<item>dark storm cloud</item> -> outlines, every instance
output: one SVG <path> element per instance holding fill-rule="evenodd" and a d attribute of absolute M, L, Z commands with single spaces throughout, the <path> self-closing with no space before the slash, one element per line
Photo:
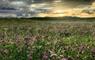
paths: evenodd
<path fill-rule="evenodd" d="M 25 1 L 31 2 L 29 1 L 39 2 L 37 3 L 42 2 L 51 2 L 56 1 L 69 2 L 75 2 L 86 3 L 84 2 L 90 3 L 94 1 L 95 1 L 95 0 L 27 0 Z M 24 1 L 24 0 L 23 0 L 23 1 Z"/>
<path fill-rule="evenodd" d="M 85 4 L 90 4 L 95 0 L 61 0 L 68 3 L 74 3 Z"/>
<path fill-rule="evenodd" d="M 52 3 L 54 1 L 60 1 L 64 3 L 70 4 L 71 2 L 71 4 L 74 3 L 86 4 L 90 4 L 95 0 L 0 0 L 0 5 L 2 5 L 11 3 L 13 1 L 22 1 L 28 3 L 26 4 L 31 4 L 32 2 L 37 3 L 50 2 Z M 7 6 L 8 5 L 6 5 L 6 6 Z"/>
<path fill-rule="evenodd" d="M 65 6 L 76 7 L 80 5 L 86 5 L 84 6 L 89 5 L 91 5 L 94 0 L 0 0 L 0 8 L 1 6 L 8 7 L 12 7 L 16 8 L 21 7 L 25 7 L 30 6 L 33 2 L 34 4 L 39 3 L 45 3 L 50 2 L 47 4 L 54 3 L 55 1 L 59 1 L 65 5 Z M 52 6 L 52 5 L 51 4 L 51 6 Z"/>
<path fill-rule="evenodd" d="M 45 3 L 43 2 L 49 3 L 47 2 L 52 3 L 54 3 L 54 1 L 60 1 L 66 5 L 67 6 L 68 5 L 72 5 L 70 6 L 74 5 L 72 6 L 85 5 L 91 5 L 93 1 L 95 1 L 95 0 L 22 0 L 23 1 L 27 2 L 28 4 L 35 3 Z"/>

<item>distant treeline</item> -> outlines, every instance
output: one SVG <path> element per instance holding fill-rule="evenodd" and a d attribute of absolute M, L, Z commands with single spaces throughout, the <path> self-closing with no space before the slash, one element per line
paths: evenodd
<path fill-rule="evenodd" d="M 0 18 L 0 20 L 34 20 L 47 21 L 51 21 L 56 20 L 54 21 L 58 20 L 61 21 L 59 20 L 68 21 L 95 21 L 95 17 L 90 18 L 86 18 L 74 17 L 33 17 L 31 18 Z"/>

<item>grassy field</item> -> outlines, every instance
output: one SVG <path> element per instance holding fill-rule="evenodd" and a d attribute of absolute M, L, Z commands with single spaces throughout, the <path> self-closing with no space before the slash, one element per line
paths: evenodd
<path fill-rule="evenodd" d="M 43 21 L 28 19 L 0 19 L 0 60 L 95 60 L 95 24 L 92 22 L 80 23 L 66 22 L 60 23 L 53 21 L 55 22 L 47 21 Z"/>

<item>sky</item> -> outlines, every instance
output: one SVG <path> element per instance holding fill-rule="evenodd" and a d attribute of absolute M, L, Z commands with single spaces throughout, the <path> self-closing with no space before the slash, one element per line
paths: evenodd
<path fill-rule="evenodd" d="M 87 7 L 92 4 L 94 0 L 0 0 L 0 7 L 4 7 L 15 8 L 19 10 L 22 10 L 23 11 L 28 13 L 26 14 L 31 13 L 31 15 L 39 15 L 39 13 L 42 13 L 49 12 L 55 9 L 62 10 L 72 8 L 70 9 L 74 8 L 78 8 L 76 7 L 82 8 Z"/>
<path fill-rule="evenodd" d="M 22 6 L 28 6 L 33 3 L 45 3 L 49 2 L 50 4 L 55 2 L 59 2 L 62 1 L 60 2 L 64 3 L 65 6 L 69 6 L 74 7 L 80 5 L 86 5 L 90 4 L 95 0 L 4 0 L 0 0 L 0 6 L 8 7 L 12 7 L 16 8 L 17 7 L 22 7 L 20 6 L 24 7 Z"/>

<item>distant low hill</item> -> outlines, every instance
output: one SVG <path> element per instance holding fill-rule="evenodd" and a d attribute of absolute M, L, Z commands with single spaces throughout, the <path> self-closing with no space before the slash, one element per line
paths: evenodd
<path fill-rule="evenodd" d="M 84 18 L 76 17 L 67 16 L 63 17 L 33 17 L 28 19 L 37 20 L 45 20 L 43 21 L 47 20 L 45 21 L 50 20 L 57 20 L 61 21 L 59 20 L 70 21 L 95 21 L 95 17 L 89 18 Z"/>

